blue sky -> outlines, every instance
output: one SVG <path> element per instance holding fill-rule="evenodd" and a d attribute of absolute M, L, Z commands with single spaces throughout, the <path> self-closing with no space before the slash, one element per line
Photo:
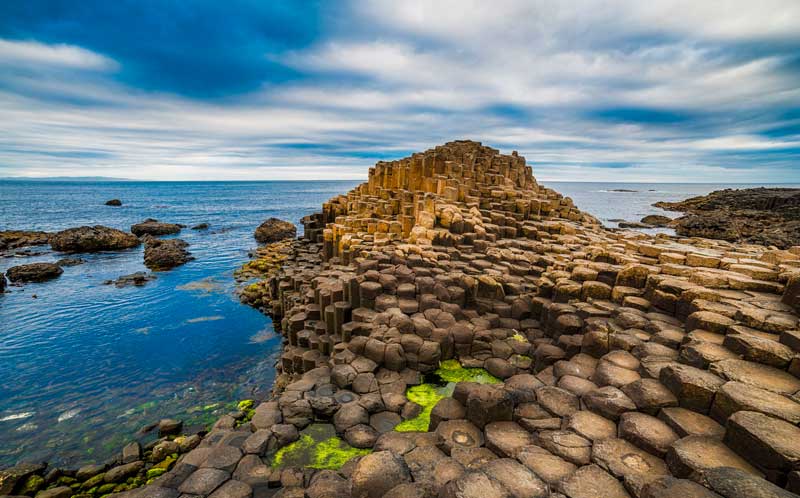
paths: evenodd
<path fill-rule="evenodd" d="M 122 0 L 109 1 L 5 0 L 0 3 L 0 176 L 108 176 L 147 179 L 362 179 L 374 161 L 401 157 L 452 139 L 470 138 L 526 157 L 541 181 L 800 182 L 800 3 L 796 0 L 643 1 L 533 0 L 423 0 L 346 2 Z"/>

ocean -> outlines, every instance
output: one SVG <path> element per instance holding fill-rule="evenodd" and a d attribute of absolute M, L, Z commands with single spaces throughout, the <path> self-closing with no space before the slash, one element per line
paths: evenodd
<path fill-rule="evenodd" d="M 64 274 L 50 282 L 11 287 L 0 301 L 0 467 L 23 461 L 46 460 L 54 464 L 75 467 L 85 463 L 106 461 L 132 439 L 148 440 L 137 432 L 144 426 L 165 417 L 183 419 L 188 427 L 202 427 L 231 409 L 239 399 L 268 397 L 280 344 L 269 318 L 237 301 L 233 271 L 248 260 L 248 251 L 257 246 L 252 232 L 265 219 L 273 216 L 298 223 L 302 217 L 319 209 L 323 202 L 356 186 L 357 181 L 283 182 L 131 182 L 19 181 L 0 181 L 0 230 L 15 229 L 55 231 L 75 226 L 101 224 L 125 230 L 148 217 L 189 226 L 209 222 L 209 231 L 183 230 L 179 236 L 188 242 L 195 261 L 158 275 L 157 279 L 141 287 L 120 288 L 102 283 L 144 269 L 143 249 L 83 255 L 85 264 L 64 268 Z M 578 183 L 541 182 L 569 197 L 608 226 L 617 226 L 613 219 L 636 221 L 648 214 L 669 214 L 651 206 L 653 202 L 678 200 L 726 187 L 739 188 L 743 185 Z M 36 246 L 34 256 L 0 258 L 0 271 L 19 264 L 60 259 L 60 255 Z M 121 198 L 123 207 L 104 206 L 105 200 Z"/>

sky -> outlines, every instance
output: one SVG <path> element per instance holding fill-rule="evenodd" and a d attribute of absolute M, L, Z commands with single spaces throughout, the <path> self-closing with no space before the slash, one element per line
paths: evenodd
<path fill-rule="evenodd" d="M 377 0 L 373 1 L 159 0 L 5 0 L 0 2 L 0 176 L 104 176 L 160 180 L 362 179 L 375 161 L 397 159 L 454 139 L 474 139 L 509 153 L 514 150 L 525 156 L 539 181 L 587 181 L 753 183 L 800 182 L 800 0 L 571 0 Z"/>

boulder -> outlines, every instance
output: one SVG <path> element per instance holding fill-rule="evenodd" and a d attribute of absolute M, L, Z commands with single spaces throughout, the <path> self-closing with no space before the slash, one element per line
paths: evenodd
<path fill-rule="evenodd" d="M 269 218 L 256 228 L 254 236 L 256 240 L 261 243 L 271 243 L 290 238 L 296 237 L 296 228 L 293 223 L 275 218 Z"/>
<path fill-rule="evenodd" d="M 117 199 L 111 199 L 103 203 L 107 206 L 112 206 L 117 207 L 122 206 L 122 204 L 121 200 Z"/>
<path fill-rule="evenodd" d="M 138 246 L 141 241 L 133 234 L 100 225 L 94 226 L 82 226 L 61 231 L 51 235 L 49 240 L 52 248 L 57 251 L 74 253 L 129 249 Z"/>
<path fill-rule="evenodd" d="M 12 282 L 42 282 L 53 279 L 61 275 L 63 271 L 59 266 L 53 263 L 30 263 L 9 268 L 6 272 L 8 279 Z"/>
<path fill-rule="evenodd" d="M 155 271 L 160 271 L 172 269 L 194 259 L 186 249 L 189 244 L 180 239 L 169 239 L 165 240 L 148 237 L 145 242 L 144 261 L 145 266 Z"/>
<path fill-rule="evenodd" d="M 152 218 L 149 218 L 137 224 L 131 225 L 131 232 L 137 236 L 149 235 L 154 236 L 166 235 L 179 233 L 181 230 L 181 225 L 169 223 L 164 223 Z"/>

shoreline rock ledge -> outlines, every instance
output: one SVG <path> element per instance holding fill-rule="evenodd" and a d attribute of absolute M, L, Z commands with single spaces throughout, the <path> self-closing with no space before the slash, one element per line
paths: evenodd
<path fill-rule="evenodd" d="M 570 199 L 538 184 L 524 158 L 469 141 L 455 141 L 397 161 L 376 163 L 366 183 L 323 204 L 321 212 L 304 218 L 304 238 L 267 245 L 258 255 L 279 265 L 249 264 L 249 268 L 265 268 L 262 281 L 246 287 L 242 298 L 272 315 L 284 341 L 273 398 L 256 407 L 252 419 L 236 424 L 233 415 L 223 416 L 202 442 L 146 487 L 112 496 L 130 498 L 196 496 L 227 497 L 303 497 L 582 498 L 789 497 L 800 490 L 800 369 L 798 315 L 781 300 L 800 268 L 800 252 L 713 240 L 606 230 L 595 218 L 577 209 Z M 274 451 L 300 439 L 303 430 L 318 423 L 332 424 L 340 438 L 363 451 L 345 463 L 320 469 L 275 466 Z M 429 374 L 453 363 L 486 370 L 495 383 L 457 382 L 441 395 L 428 383 Z M 409 421 L 421 432 L 401 432 L 400 420 Z"/>

